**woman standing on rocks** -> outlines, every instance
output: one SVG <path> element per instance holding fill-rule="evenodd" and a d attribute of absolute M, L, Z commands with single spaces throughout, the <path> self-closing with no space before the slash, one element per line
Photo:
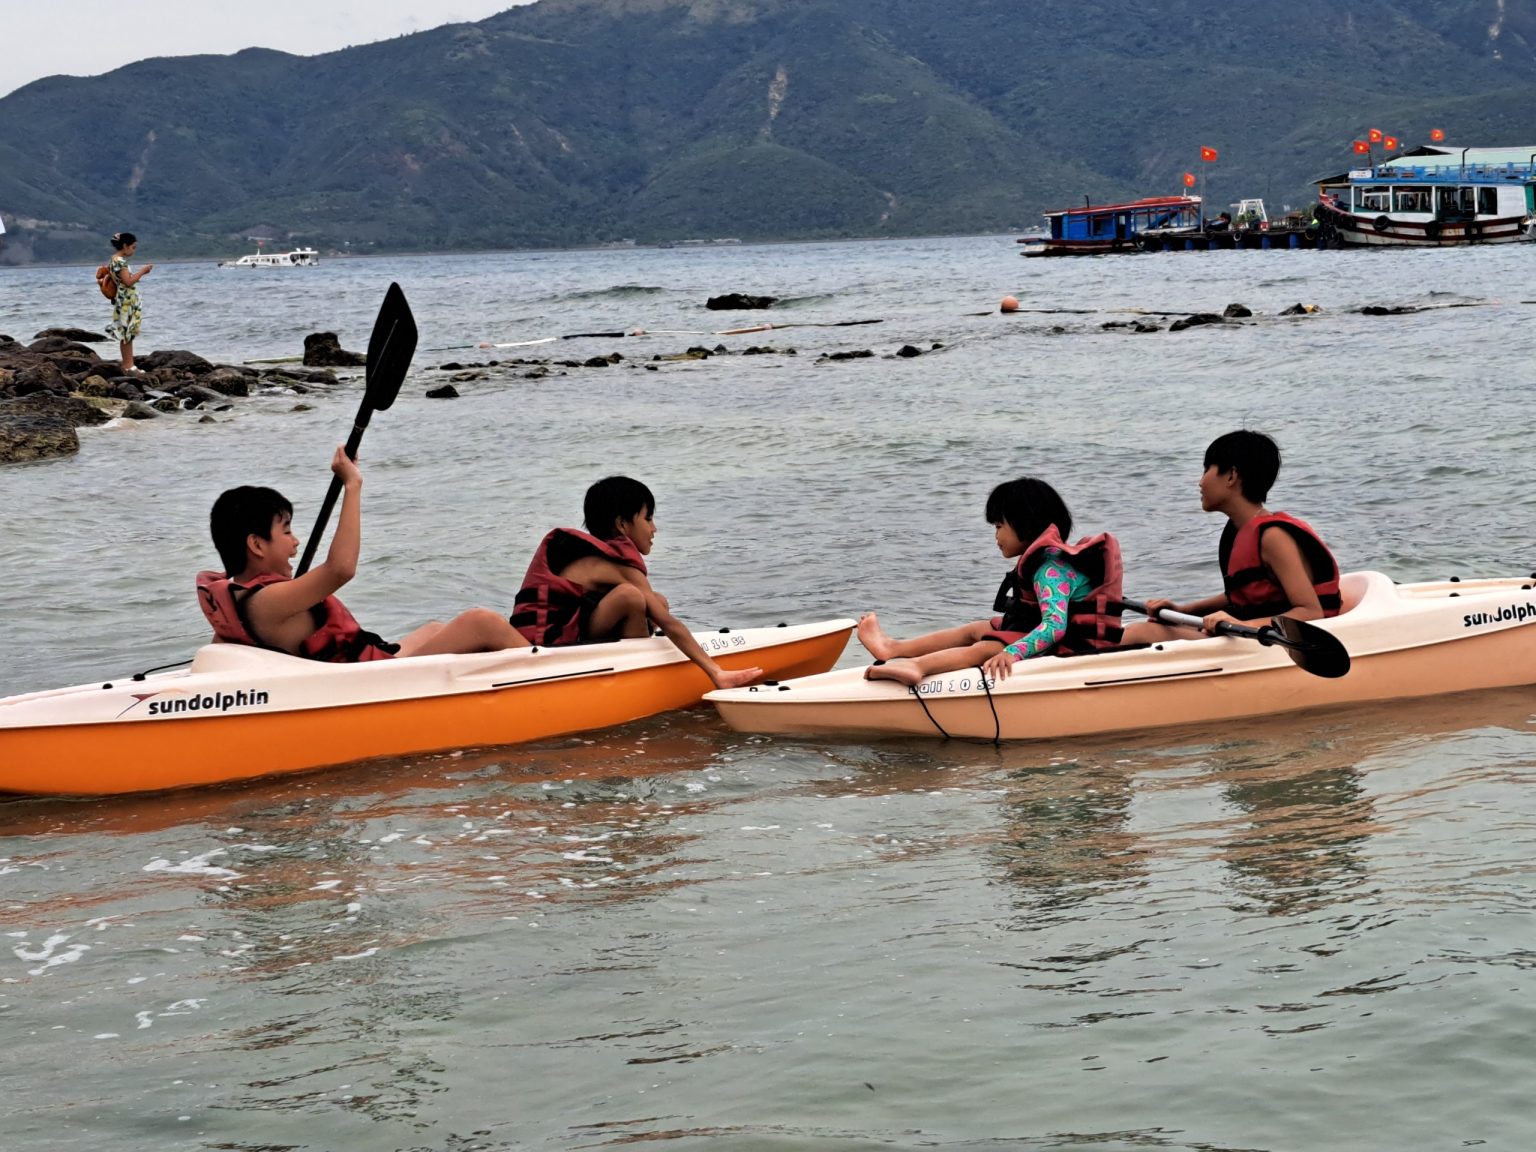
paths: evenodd
<path fill-rule="evenodd" d="M 140 330 L 142 315 L 136 283 L 153 269 L 153 263 L 145 264 L 136 274 L 130 270 L 128 262 L 136 250 L 137 238 L 133 233 L 119 232 L 110 237 L 114 252 L 108 272 L 117 288 L 113 303 L 113 316 L 107 332 L 120 343 L 121 367 L 124 374 L 134 373 L 132 343 Z"/>

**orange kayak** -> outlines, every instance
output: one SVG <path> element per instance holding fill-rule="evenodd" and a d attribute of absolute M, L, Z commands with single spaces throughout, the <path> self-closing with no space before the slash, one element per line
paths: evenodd
<path fill-rule="evenodd" d="M 262 649 L 225 644 L 203 646 L 187 669 L 114 682 L 100 682 L 0 699 L 0 792 L 53 795 L 105 795 L 205 785 L 319 768 L 378 757 L 518 743 L 614 725 L 697 703 L 710 686 L 707 676 L 663 637 L 563 648 L 513 649 L 495 653 L 417 657 L 349 665 L 324 664 Z M 830 670 L 844 647 L 854 622 L 844 619 L 820 623 L 695 634 L 704 649 L 726 670 L 760 666 L 771 679 L 807 675 Z"/>

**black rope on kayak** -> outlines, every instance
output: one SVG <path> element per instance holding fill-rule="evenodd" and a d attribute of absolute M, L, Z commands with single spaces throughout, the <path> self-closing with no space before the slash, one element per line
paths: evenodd
<path fill-rule="evenodd" d="M 994 737 L 990 740 L 955 737 L 946 731 L 933 715 L 917 686 L 912 686 L 908 689 L 916 698 L 929 721 L 945 739 L 962 739 L 966 742 L 1000 746 L 1000 719 L 990 687 L 990 682 L 979 664 L 977 668 L 980 681 L 986 696 L 994 721 Z"/>
<path fill-rule="evenodd" d="M 169 664 L 156 667 L 143 671 L 134 674 L 131 679 L 136 682 L 141 682 L 149 675 L 157 672 L 166 670 L 184 665 L 189 665 L 192 661 L 192 657 Z"/>

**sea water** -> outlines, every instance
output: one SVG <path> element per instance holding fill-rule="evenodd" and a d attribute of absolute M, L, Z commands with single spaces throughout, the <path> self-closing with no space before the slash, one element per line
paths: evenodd
<path fill-rule="evenodd" d="M 1513 690 L 1254 722 L 995 748 L 919 739 L 869 743 L 739 737 L 703 709 L 539 745 L 412 757 L 235 788 L 111 800 L 0 803 L 0 1008 L 6 1149 L 578 1149 L 641 1143 L 681 1148 L 1526 1149 L 1536 1132 L 1528 1100 L 1536 742 L 1531 691 Z M 1192 597 L 1215 591 L 1217 522 L 1200 512 L 1196 486 L 1206 442 L 1237 426 L 1268 430 L 1285 454 L 1271 502 L 1318 526 L 1347 569 L 1377 568 L 1402 581 L 1536 570 L 1530 446 L 1533 252 L 1522 246 L 1434 252 L 1247 252 L 1021 261 L 1009 237 L 887 242 L 327 260 L 317 269 L 247 270 L 163 263 L 144 281 L 141 353 L 174 346 L 229 362 L 293 355 L 316 329 L 361 350 L 388 282 L 404 287 L 422 332 L 413 376 L 364 439 L 363 563 L 345 598 L 366 625 L 389 635 L 476 603 L 507 609 L 533 546 L 550 525 L 578 523 L 585 485 L 613 471 L 640 476 L 658 496 L 654 581 L 699 628 L 878 613 L 897 635 L 984 616 L 1004 567 L 981 511 L 993 484 L 1029 472 L 1059 487 L 1083 532 L 1111 529 L 1123 540 L 1131 595 Z M 238 482 L 278 486 L 308 534 L 361 393 L 350 385 L 237 402 L 208 425 L 187 414 L 82 430 L 78 457 L 0 469 L 0 694 L 117 676 L 187 657 L 204 635 L 191 574 L 216 563 L 205 527 L 212 497 Z M 87 268 L 0 269 L 0 333 L 107 321 Z M 454 400 L 425 399 L 443 364 L 531 358 L 585 361 L 617 351 L 610 367 L 489 367 Z M 1253 321 L 1143 334 L 1103 325 L 1235 303 L 1257 312 Z M 783 298 L 766 313 L 710 313 L 705 298 L 732 290 Z M 495 351 L 474 345 L 640 329 Z M 727 349 L 705 360 L 657 360 L 693 346 Z M 769 321 L 790 326 L 734 337 L 717 332 Z M 1373 304 L 1423 311 L 1363 316 Z M 1005 293 L 1030 311 L 1000 316 Z"/>

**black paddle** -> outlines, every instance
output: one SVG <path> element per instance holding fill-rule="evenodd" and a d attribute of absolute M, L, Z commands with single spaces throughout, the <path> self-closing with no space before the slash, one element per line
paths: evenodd
<path fill-rule="evenodd" d="M 1308 623 L 1284 616 L 1276 616 L 1268 627 L 1258 628 L 1223 621 L 1216 624 L 1215 635 L 1227 635 L 1256 640 L 1262 645 L 1282 647 L 1293 662 L 1304 671 L 1323 678 L 1339 678 L 1348 673 L 1351 665 L 1351 657 L 1338 638 L 1326 631 Z M 1161 610 L 1154 616 L 1143 603 L 1122 599 L 1124 607 L 1160 621 L 1204 630 L 1202 618 L 1166 609 Z"/>
<path fill-rule="evenodd" d="M 364 433 L 374 411 L 386 411 L 394 402 L 414 355 L 418 334 L 413 315 L 403 292 L 397 283 L 391 283 L 376 319 L 367 350 L 365 373 L 365 393 L 345 447 L 348 457 L 355 459 Z M 307 543 L 295 576 L 302 576 L 309 568 L 342 488 L 341 477 L 333 475 L 317 524 Z"/>

